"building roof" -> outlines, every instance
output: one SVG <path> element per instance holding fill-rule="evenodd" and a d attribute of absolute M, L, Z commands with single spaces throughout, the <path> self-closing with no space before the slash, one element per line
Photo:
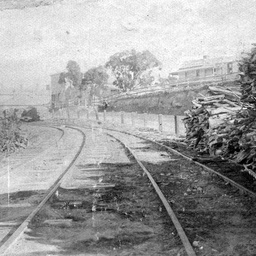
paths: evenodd
<path fill-rule="evenodd" d="M 209 67 L 214 67 L 218 65 L 219 64 L 231 62 L 235 62 L 235 58 L 231 56 L 225 56 L 227 57 L 210 58 L 206 57 L 201 59 L 193 60 L 191 60 L 183 62 L 178 71 L 188 70 L 195 69 L 202 67 L 205 68 Z"/>

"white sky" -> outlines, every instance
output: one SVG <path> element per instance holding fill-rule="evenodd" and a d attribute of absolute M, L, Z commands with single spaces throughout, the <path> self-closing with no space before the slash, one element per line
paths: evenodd
<path fill-rule="evenodd" d="M 0 82 L 6 86 L 19 87 L 21 83 L 26 87 L 38 84 L 44 86 L 49 82 L 49 75 L 56 72 L 64 71 L 66 64 L 70 59 L 78 62 L 83 72 L 93 66 L 104 64 L 113 53 L 134 48 L 139 51 L 148 49 L 162 62 L 165 70 L 170 71 L 175 68 L 181 59 L 197 57 L 204 55 L 216 56 L 227 55 L 237 55 L 252 42 L 256 42 L 256 0 L 129 0 L 65 0 L 60 4 L 31 8 L 25 8 L 21 10 L 5 10 L 0 12 Z"/>

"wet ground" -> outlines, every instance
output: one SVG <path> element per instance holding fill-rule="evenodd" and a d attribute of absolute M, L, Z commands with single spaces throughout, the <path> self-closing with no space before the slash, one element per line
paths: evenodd
<path fill-rule="evenodd" d="M 205 171 L 194 163 L 186 160 L 181 157 L 166 151 L 161 147 L 145 142 L 143 146 L 140 139 L 129 136 L 118 135 L 126 144 L 134 150 L 136 154 L 150 172 L 164 194 L 177 215 L 191 243 L 194 247 L 197 254 L 206 256 L 213 255 L 223 256 L 256 255 L 256 220 L 255 216 L 256 210 L 256 206 L 255 201 L 248 196 L 244 195 L 217 176 Z M 152 161 L 152 155 L 159 151 L 160 156 L 166 160 L 156 162 Z M 119 133 L 111 132 L 116 135 Z"/>
<path fill-rule="evenodd" d="M 174 229 L 150 183 L 139 168 L 135 165 L 101 165 L 100 168 L 104 168 L 103 172 L 99 176 L 99 166 L 80 166 L 80 168 L 87 169 L 96 167 L 95 171 L 90 171 L 90 179 L 102 180 L 98 185 L 79 189 L 59 189 L 57 195 L 43 209 L 40 213 L 29 226 L 29 231 L 26 238 L 35 242 L 60 248 L 57 255 L 72 255 L 86 253 L 82 255 L 176 255 L 182 252 L 182 247 Z M 36 254 L 39 255 L 46 255 L 53 252 L 44 252 Z"/>
<path fill-rule="evenodd" d="M 87 130 L 87 140 L 84 152 L 75 167 L 64 180 L 57 192 L 33 220 L 25 234 L 15 245 L 8 255 L 134 255 L 186 255 L 177 233 L 147 178 L 131 156 L 112 138 L 106 137 L 101 129 Z M 256 255 L 256 234 L 255 203 L 249 197 L 242 195 L 219 178 L 211 175 L 193 163 L 171 154 L 150 143 L 122 134 L 118 136 L 133 149 L 138 157 L 151 173 L 177 215 L 195 249 L 197 256 L 225 256 Z M 31 194 L 12 194 L 16 204 L 25 197 L 25 202 L 31 201 L 41 194 Z"/>

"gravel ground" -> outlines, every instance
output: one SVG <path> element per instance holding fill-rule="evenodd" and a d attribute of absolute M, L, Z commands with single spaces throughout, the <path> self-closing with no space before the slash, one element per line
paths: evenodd
<path fill-rule="evenodd" d="M 0 241 L 16 226 L 19 225 L 40 202 L 48 189 L 52 185 L 67 166 L 73 157 L 79 145 L 80 141 L 76 139 L 80 136 L 74 130 L 70 130 L 59 140 L 62 133 L 55 129 L 43 127 L 26 127 L 31 133 L 30 145 L 25 149 L 11 156 L 8 160 L 4 159 L 1 163 L 2 166 L 0 174 Z"/>
<path fill-rule="evenodd" d="M 130 136 L 125 136 L 116 132 L 110 132 L 116 135 L 130 147 L 134 150 L 139 160 L 143 162 L 152 175 L 176 213 L 189 238 L 190 242 L 194 245 L 197 255 L 209 256 L 210 255 L 233 256 L 248 255 L 256 255 L 256 232 L 255 228 L 256 220 L 256 205 L 254 201 L 246 195 L 242 195 L 235 189 L 219 178 L 203 170 L 195 164 L 168 152 L 164 152 L 157 146 L 144 142 L 137 138 Z M 161 159 L 155 157 L 158 152 Z"/>
<path fill-rule="evenodd" d="M 30 226 L 28 231 L 10 251 L 8 255 L 83 255 L 186 255 L 177 234 L 159 200 L 152 190 L 146 177 L 134 163 L 132 159 L 126 157 L 123 150 L 114 139 L 105 137 L 102 129 L 95 129 L 96 125 L 100 128 L 100 124 L 94 122 L 89 125 L 91 129 L 87 135 L 87 145 L 84 152 L 76 166 L 63 181 L 62 186 L 57 195 L 43 209 Z M 117 136 L 134 149 L 137 156 L 146 166 L 153 176 L 176 213 L 198 255 L 203 256 L 225 256 L 256 255 L 255 204 L 248 197 L 241 195 L 234 189 L 221 180 L 211 175 L 195 165 L 137 138 L 122 134 Z M 145 135 L 152 139 L 171 139 L 171 135 L 147 129 L 135 130 L 122 125 L 121 129 L 128 130 Z M 33 200 L 33 194 L 22 195 L 25 200 Z M 13 195 L 13 199 L 20 200 L 20 194 Z M 121 128 L 112 124 L 111 128 Z M 117 135 L 116 131 L 111 133 Z"/>
<path fill-rule="evenodd" d="M 113 138 L 107 137 L 99 130 L 92 129 L 86 132 L 86 144 L 83 152 L 75 166 L 64 179 L 58 192 L 34 219 L 25 235 L 9 250 L 8 255 L 115 255 L 143 255 L 147 256 L 164 255 L 182 255 L 182 246 L 166 214 L 162 209 L 159 199 L 153 191 L 149 181 L 132 159 L 127 157 L 123 148 Z M 159 153 L 158 161 L 164 160 Z"/>

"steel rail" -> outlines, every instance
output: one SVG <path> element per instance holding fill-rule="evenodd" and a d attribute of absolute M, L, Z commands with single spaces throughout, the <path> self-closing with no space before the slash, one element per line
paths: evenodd
<path fill-rule="evenodd" d="M 248 189 L 229 178 L 222 174 L 203 164 L 198 162 L 187 156 L 183 154 L 172 148 L 162 144 L 161 143 L 151 139 L 144 137 L 140 135 L 134 134 L 130 132 L 118 130 L 116 129 L 104 127 L 102 127 L 103 129 L 116 132 L 122 133 L 136 137 L 150 142 L 164 148 L 173 153 L 180 156 L 189 161 L 199 166 L 205 170 L 220 177 L 221 178 L 225 181 L 233 186 L 238 189 L 241 193 L 245 193 L 255 199 L 256 197 L 256 193 Z"/>
<path fill-rule="evenodd" d="M 148 138 L 146 138 L 142 136 L 130 133 L 131 132 L 122 131 L 110 128 L 104 128 L 104 129 L 122 133 L 129 135 L 134 136 L 141 139 L 148 141 L 166 149 L 171 152 L 182 157 L 187 160 L 201 167 L 205 170 L 222 178 L 222 179 L 236 188 L 239 189 L 240 192 L 245 193 L 249 195 L 253 198 L 256 198 L 256 193 L 244 187 L 231 179 L 207 166 L 194 160 L 191 158 L 183 154 L 172 148 L 162 144 L 161 143 Z"/>
<path fill-rule="evenodd" d="M 196 256 L 196 254 L 190 242 L 189 241 L 187 236 L 178 219 L 175 214 L 170 205 L 165 197 L 157 184 L 149 172 L 146 168 L 141 162 L 136 155 L 129 146 L 127 146 L 124 142 L 112 135 L 108 133 L 106 134 L 113 138 L 125 147 L 134 158 L 141 168 L 146 174 L 147 176 L 154 188 L 165 208 L 175 227 L 183 244 L 183 245 L 188 256 Z"/>
<path fill-rule="evenodd" d="M 228 183 L 240 190 L 242 192 L 244 192 L 250 195 L 251 197 L 256 198 L 256 193 L 244 187 L 231 179 L 207 166 L 197 161 L 196 161 L 189 157 L 183 154 L 172 148 L 155 141 L 148 139 L 149 141 L 153 142 L 159 146 L 164 148 L 174 153 L 175 154 L 180 156 L 192 162 L 201 167 L 205 170 L 211 173 L 213 173 L 220 177 Z"/>
<path fill-rule="evenodd" d="M 85 144 L 86 137 L 84 132 L 78 128 L 68 126 L 65 127 L 79 131 L 82 135 L 83 137 L 82 142 L 75 156 L 68 166 L 65 169 L 62 173 L 48 190 L 42 201 L 40 203 L 19 226 L 5 242 L 1 245 L 0 250 L 0 255 L 5 255 L 5 254 L 12 244 L 17 241 L 27 228 L 27 227 L 32 220 L 35 216 L 42 208 L 44 205 L 49 199 L 56 191 L 60 185 L 62 180 L 65 175 L 69 170 L 76 162 Z"/>

